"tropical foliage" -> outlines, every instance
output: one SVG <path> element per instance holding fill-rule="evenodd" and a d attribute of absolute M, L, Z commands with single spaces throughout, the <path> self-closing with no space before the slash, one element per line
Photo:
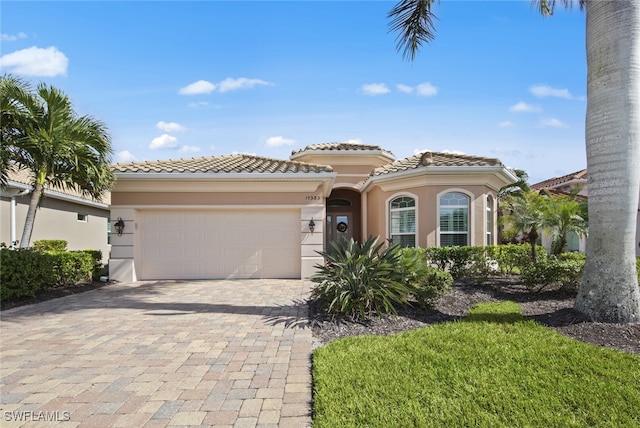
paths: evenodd
<path fill-rule="evenodd" d="M 429 306 L 434 300 L 451 287 L 452 279 L 449 274 L 427 266 L 426 260 L 420 249 L 404 249 L 398 245 L 393 245 L 387 248 L 375 238 L 370 237 L 361 244 L 352 239 L 330 243 L 328 251 L 319 253 L 326 259 L 324 265 L 316 265 L 318 272 L 310 279 L 315 283 L 311 290 L 312 298 L 320 302 L 325 312 L 334 315 L 342 315 L 362 319 L 375 315 L 396 313 L 396 306 L 409 303 L 411 297 L 421 306 Z"/>
<path fill-rule="evenodd" d="M 587 86 L 586 144 L 587 166 L 589 173 L 589 191 L 590 233 L 585 270 L 575 308 L 598 321 L 626 323 L 640 321 L 640 300 L 635 263 L 637 210 L 640 192 L 640 169 L 637 162 L 640 157 L 640 44 L 640 1 L 532 0 L 533 4 L 543 16 L 553 15 L 556 3 L 568 7 L 575 3 L 586 10 Z M 414 59 L 421 45 L 433 39 L 435 32 L 433 6 L 436 0 L 402 0 L 389 12 L 390 28 L 398 33 L 398 50 L 402 50 L 405 58 Z"/>
<path fill-rule="evenodd" d="M 45 84 L 38 84 L 34 91 L 28 83 L 11 76 L 3 76 L 0 80 L 0 103 L 2 107 L 2 150 L 0 150 L 1 184 L 5 187 L 8 174 L 11 169 L 26 169 L 31 175 L 32 193 L 20 245 L 21 249 L 28 247 L 39 204 L 46 186 L 65 191 L 73 191 L 98 200 L 113 184 L 113 176 L 109 166 L 112 149 L 106 126 L 100 121 L 88 116 L 78 116 L 74 110 L 70 99 L 60 90 Z"/>

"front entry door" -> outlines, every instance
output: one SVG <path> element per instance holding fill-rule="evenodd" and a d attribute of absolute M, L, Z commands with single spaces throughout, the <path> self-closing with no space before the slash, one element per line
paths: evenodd
<path fill-rule="evenodd" d="M 326 219 L 327 217 L 326 231 L 327 229 L 327 244 L 344 240 L 350 240 L 353 236 L 352 223 L 351 219 L 352 213 L 328 213 Z"/>

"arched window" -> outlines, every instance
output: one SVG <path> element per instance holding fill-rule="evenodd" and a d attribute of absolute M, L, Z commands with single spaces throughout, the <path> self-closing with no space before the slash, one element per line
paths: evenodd
<path fill-rule="evenodd" d="M 494 219 L 493 200 L 492 196 L 488 195 L 486 201 L 486 245 L 494 245 L 493 239 Z"/>
<path fill-rule="evenodd" d="M 439 203 L 440 246 L 464 246 L 469 245 L 469 197 L 463 193 L 457 192 L 449 192 L 440 196 Z"/>
<path fill-rule="evenodd" d="M 391 240 L 394 244 L 398 244 L 404 247 L 416 247 L 416 218 L 415 199 L 407 196 L 403 196 L 393 199 L 390 203 L 389 208 L 390 230 L 390 236 Z"/>

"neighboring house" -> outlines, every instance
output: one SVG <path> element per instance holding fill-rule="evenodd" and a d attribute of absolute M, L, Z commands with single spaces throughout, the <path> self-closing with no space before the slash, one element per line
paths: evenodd
<path fill-rule="evenodd" d="M 587 173 L 587 168 L 561 177 L 549 179 L 532 185 L 531 188 L 535 190 L 541 190 L 546 189 L 566 193 L 570 193 L 579 190 L 577 194 L 588 198 Z M 640 199 L 639 201 L 636 224 L 636 257 L 640 257 Z M 577 237 L 572 237 L 572 251 L 585 251 L 586 247 L 586 237 L 577 241 Z M 576 250 L 576 241 L 578 247 Z"/>
<path fill-rule="evenodd" d="M 109 259 L 110 246 L 108 242 L 109 214 L 108 194 L 103 202 L 98 202 L 69 190 L 63 191 L 46 187 L 40 207 L 37 212 L 30 244 L 36 241 L 46 239 L 62 239 L 67 241 L 69 250 L 79 250 L 92 249 L 102 251 L 104 263 Z M 8 247 L 21 238 L 31 195 L 32 186 L 28 183 L 30 179 L 28 171 L 22 170 L 17 172 L 10 172 L 7 189 L 1 191 L 0 206 L 0 241 Z"/>
<path fill-rule="evenodd" d="M 360 241 L 371 235 L 407 246 L 483 245 L 496 243 L 497 193 L 501 187 L 518 180 L 498 159 L 428 152 L 396 161 L 392 153 L 378 146 L 358 144 L 332 143 L 313 145 L 293 152 L 289 160 L 279 160 L 244 154 L 117 164 L 112 166 L 117 180 L 111 195 L 111 222 L 122 220 L 125 226 L 121 235 L 113 234 L 109 278 L 120 281 L 167 279 L 259 278 L 308 278 L 323 259 L 319 254 L 330 241 L 353 238 Z"/>
<path fill-rule="evenodd" d="M 583 169 L 560 177 L 555 177 L 532 185 L 530 189 L 538 191 L 548 191 L 553 194 L 568 195 L 573 194 L 579 197 L 588 198 L 587 175 L 587 170 Z M 585 252 L 586 248 L 587 236 L 580 237 L 576 234 L 572 232 L 567 235 L 567 244 L 566 251 L 571 252 Z M 550 253 L 553 244 L 551 234 L 544 232 L 541 235 L 541 245 Z"/>

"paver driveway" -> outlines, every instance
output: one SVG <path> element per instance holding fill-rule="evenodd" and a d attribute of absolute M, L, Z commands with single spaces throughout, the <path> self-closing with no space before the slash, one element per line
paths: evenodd
<path fill-rule="evenodd" d="M 305 427 L 311 424 L 311 332 L 307 325 L 306 300 L 309 284 L 299 280 L 244 280 L 240 281 L 167 281 L 109 285 L 100 289 L 2 312 L 0 324 L 2 426 L 147 427 L 180 426 Z"/>

